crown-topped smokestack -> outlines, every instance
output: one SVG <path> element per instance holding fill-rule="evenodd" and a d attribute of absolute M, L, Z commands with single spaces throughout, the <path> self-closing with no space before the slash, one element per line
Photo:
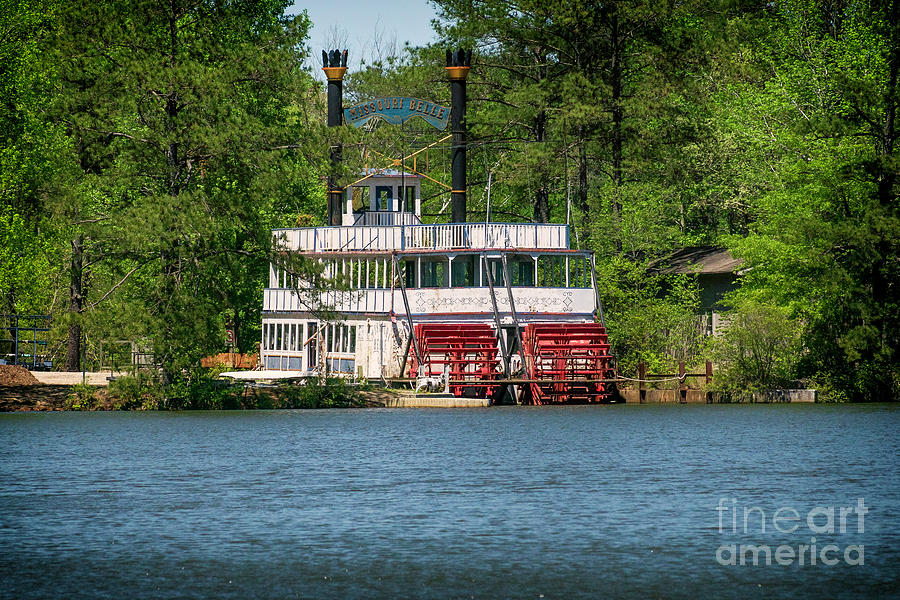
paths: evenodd
<path fill-rule="evenodd" d="M 466 154 L 466 81 L 471 64 L 471 50 L 460 49 L 454 51 L 447 49 L 446 54 L 446 69 L 451 88 L 451 107 L 450 120 L 452 136 L 452 151 L 451 172 L 452 176 L 451 197 L 451 216 L 452 222 L 465 222 L 467 209 Z"/>
<path fill-rule="evenodd" d="M 328 110 L 327 123 L 329 127 L 338 127 L 342 125 L 343 119 L 342 94 L 342 80 L 347 68 L 348 51 L 346 49 L 342 52 L 336 49 L 329 52 L 322 50 L 323 69 L 328 80 L 327 95 L 327 104 Z M 343 211 L 343 192 L 338 187 L 337 182 L 342 151 L 340 144 L 333 144 L 330 148 L 331 171 L 328 178 L 328 226 L 340 226 Z"/>

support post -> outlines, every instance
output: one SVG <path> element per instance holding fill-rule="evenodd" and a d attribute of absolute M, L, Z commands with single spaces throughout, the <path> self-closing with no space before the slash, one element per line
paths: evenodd
<path fill-rule="evenodd" d="M 417 361 L 419 368 L 421 368 L 423 362 L 415 335 L 415 331 L 407 296 L 404 279 L 399 267 L 399 264 L 396 253 L 392 257 L 395 275 L 400 284 L 400 288 L 410 330 L 410 336 L 411 342 Z M 405 369 L 405 363 L 401 366 Z"/>
<path fill-rule="evenodd" d="M 646 363 L 642 362 L 638 362 L 638 371 L 637 375 L 638 381 L 639 399 L 639 403 L 646 403 L 646 394 L 647 392 L 645 388 L 646 374 Z"/>
<path fill-rule="evenodd" d="M 510 375 L 509 360 L 509 356 L 505 342 L 503 338 L 502 331 L 501 322 L 498 309 L 493 282 L 493 278 L 487 258 L 486 254 L 482 253 L 483 262 L 487 278 L 492 306 L 497 332 L 498 343 L 503 361 L 504 375 L 507 379 Z"/>
<path fill-rule="evenodd" d="M 328 110 L 327 123 L 328 127 L 340 127 L 343 123 L 342 88 L 342 81 L 347 68 L 347 59 L 348 53 L 346 49 L 341 52 L 337 50 L 322 51 L 323 69 L 328 80 L 327 89 L 327 106 Z M 338 183 L 338 178 L 342 156 L 342 146 L 338 143 L 333 143 L 330 147 L 330 159 L 331 167 L 327 182 L 328 192 L 328 200 L 327 221 L 329 226 L 338 226 L 342 225 L 343 193 Z"/>
<path fill-rule="evenodd" d="M 450 121 L 452 137 L 451 174 L 451 222 L 458 223 L 466 222 L 467 183 L 466 178 L 466 81 L 471 64 L 471 51 L 459 49 L 455 51 L 447 50 L 446 55 L 446 68 L 451 90 L 451 104 Z"/>
<path fill-rule="evenodd" d="M 502 253 L 501 257 L 504 279 L 506 286 L 514 328 L 517 343 L 518 353 L 520 357 L 523 369 L 525 365 L 525 359 L 522 347 L 523 343 L 521 329 L 517 317 L 508 269 L 506 253 Z M 510 350 L 510 355 L 512 354 Z"/>
<path fill-rule="evenodd" d="M 596 309 L 596 315 L 601 325 L 605 327 L 604 314 L 600 297 L 598 284 L 596 274 L 596 256 L 591 252 L 590 258 L 591 280 L 594 293 Z"/>
<path fill-rule="evenodd" d="M 400 376 L 403 377 L 405 372 L 409 353 L 410 345 L 414 336 L 410 335 L 406 341 L 402 353 Z"/>
<path fill-rule="evenodd" d="M 680 403 L 686 403 L 687 388 L 686 379 L 685 375 L 686 375 L 685 365 L 684 361 L 679 361 L 679 374 L 680 382 L 679 391 Z"/>

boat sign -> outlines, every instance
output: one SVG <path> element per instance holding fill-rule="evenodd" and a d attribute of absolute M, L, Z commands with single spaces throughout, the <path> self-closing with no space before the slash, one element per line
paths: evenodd
<path fill-rule="evenodd" d="M 346 122 L 358 128 L 374 117 L 380 117 L 389 123 L 397 125 L 401 124 L 413 117 L 418 116 L 424 119 L 431 125 L 438 129 L 442 130 L 447 127 L 450 115 L 450 109 L 418 98 L 408 97 L 386 97 L 372 100 L 344 109 L 344 117 Z"/>

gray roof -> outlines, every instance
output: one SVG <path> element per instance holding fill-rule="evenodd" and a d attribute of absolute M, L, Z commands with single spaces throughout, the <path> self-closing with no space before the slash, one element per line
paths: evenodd
<path fill-rule="evenodd" d="M 394 177 L 398 178 L 402 177 L 406 178 L 415 179 L 421 178 L 421 176 L 414 173 L 404 172 L 394 169 L 379 169 L 371 168 L 364 171 L 364 174 L 374 178 L 383 177 Z"/>
<path fill-rule="evenodd" d="M 727 249 L 707 246 L 694 246 L 681 249 L 652 263 L 650 268 L 664 274 L 681 274 L 685 273 L 718 274 L 735 273 L 745 261 L 739 258 L 734 258 Z"/>

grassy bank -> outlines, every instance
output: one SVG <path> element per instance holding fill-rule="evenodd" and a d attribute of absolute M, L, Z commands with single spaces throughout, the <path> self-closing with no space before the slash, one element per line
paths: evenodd
<path fill-rule="evenodd" d="M 344 408 L 378 406 L 377 393 L 371 386 L 349 382 L 340 378 L 327 378 L 323 380 L 310 380 L 304 383 L 284 383 L 264 387 L 241 383 L 229 383 L 215 378 L 210 374 L 203 374 L 164 386 L 152 373 L 139 373 L 135 375 L 117 378 L 104 387 L 79 384 L 71 386 L 31 384 L 0 386 L 0 411 L 45 410 L 67 410 L 90 411 L 115 410 L 227 410 Z"/>

